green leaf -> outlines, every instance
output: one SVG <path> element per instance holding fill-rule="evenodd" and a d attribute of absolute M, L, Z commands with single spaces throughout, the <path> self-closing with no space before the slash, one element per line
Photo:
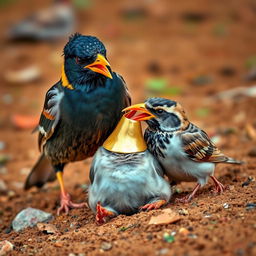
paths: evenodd
<path fill-rule="evenodd" d="M 252 56 L 248 58 L 245 63 L 246 68 L 251 69 L 256 67 L 256 56 Z"/>
<path fill-rule="evenodd" d="M 150 79 L 147 81 L 146 82 L 146 88 L 150 90 L 157 91 L 162 91 L 167 88 L 168 84 L 168 81 L 167 80 L 163 78 L 158 78 L 160 79 Z"/>
<path fill-rule="evenodd" d="M 208 108 L 198 108 L 196 111 L 196 115 L 200 117 L 205 117 L 209 115 L 210 111 Z"/>

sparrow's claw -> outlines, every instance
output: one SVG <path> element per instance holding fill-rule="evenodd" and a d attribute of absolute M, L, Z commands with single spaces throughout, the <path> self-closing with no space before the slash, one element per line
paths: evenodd
<path fill-rule="evenodd" d="M 201 186 L 199 183 L 198 183 L 193 190 L 191 194 L 187 195 L 184 197 L 180 198 L 176 198 L 175 201 L 175 202 L 182 203 L 189 203 L 195 195 L 197 191 L 198 191 Z"/>
<path fill-rule="evenodd" d="M 222 183 L 217 180 L 214 176 L 211 176 L 212 180 L 214 181 L 215 187 L 214 192 L 215 192 L 220 194 L 224 192 L 226 188 L 225 187 Z"/>
<path fill-rule="evenodd" d="M 71 200 L 71 198 L 69 194 L 67 193 L 63 194 L 61 194 L 61 205 L 58 209 L 57 211 L 57 215 L 61 215 L 60 214 L 63 210 L 67 215 L 69 211 L 72 208 L 81 208 L 86 206 L 88 204 L 84 203 L 79 203 L 81 204 L 73 203 Z"/>
<path fill-rule="evenodd" d="M 166 200 L 159 200 L 157 201 L 156 201 L 152 203 L 147 204 L 141 207 L 140 208 L 141 211 L 149 211 L 155 209 L 159 209 L 159 208 L 167 203 Z"/>
<path fill-rule="evenodd" d="M 110 218 L 115 216 L 115 213 L 112 212 L 108 210 L 101 206 L 100 202 L 98 202 L 96 208 L 96 223 L 99 225 L 104 224 L 107 220 L 107 218 Z"/>

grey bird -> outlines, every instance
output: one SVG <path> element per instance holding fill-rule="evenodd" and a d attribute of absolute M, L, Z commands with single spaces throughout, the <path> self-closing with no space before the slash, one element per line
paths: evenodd
<path fill-rule="evenodd" d="M 191 201 L 198 189 L 207 183 L 209 177 L 214 181 L 216 193 L 222 193 L 225 188 L 214 176 L 215 167 L 217 163 L 242 164 L 243 162 L 233 159 L 225 155 L 217 148 L 204 131 L 190 122 L 189 121 L 182 106 L 178 103 L 169 99 L 159 98 L 150 98 L 144 103 L 131 106 L 125 109 L 128 111 L 136 111 L 139 115 L 133 115 L 133 119 L 140 121 L 141 119 L 146 120 L 148 127 L 145 132 L 144 137 L 147 143 L 148 148 L 153 155 L 158 159 L 170 181 L 178 183 L 183 181 L 188 182 L 196 180 L 197 184 L 192 193 L 182 198 L 176 200 L 185 203 Z"/>
<path fill-rule="evenodd" d="M 156 209 L 167 203 L 171 196 L 171 190 L 169 184 L 164 178 L 164 174 L 162 169 L 158 162 L 154 157 L 147 149 L 142 133 L 140 123 L 136 121 L 132 121 L 127 117 L 123 116 L 117 127 L 105 142 L 98 150 L 95 155 L 91 166 L 90 175 L 91 184 L 89 188 L 89 206 L 96 214 L 96 222 L 99 224 L 105 223 L 108 218 L 116 216 L 120 214 L 130 215 L 142 210 L 147 210 Z"/>

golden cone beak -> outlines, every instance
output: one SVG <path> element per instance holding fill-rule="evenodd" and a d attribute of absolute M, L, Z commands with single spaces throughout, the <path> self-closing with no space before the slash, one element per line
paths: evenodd
<path fill-rule="evenodd" d="M 111 79 L 112 79 L 112 77 L 111 73 L 107 67 L 111 65 L 109 63 L 103 55 L 99 54 L 97 54 L 97 56 L 96 60 L 92 63 L 84 67 L 85 68 L 87 68 L 93 71 L 101 74 Z"/>
<path fill-rule="evenodd" d="M 146 150 L 147 146 L 144 140 L 141 127 L 141 123 L 140 122 L 129 119 L 124 116 L 123 116 L 119 122 L 115 129 L 105 142 L 104 141 L 103 147 L 108 150 L 113 152 L 120 153 L 131 153 L 142 152 Z"/>
<path fill-rule="evenodd" d="M 122 112 L 131 111 L 135 111 L 137 112 L 138 111 L 143 113 L 139 115 L 133 120 L 140 121 L 144 121 L 149 120 L 156 117 L 154 116 L 156 115 L 154 115 L 149 111 L 146 109 L 145 103 L 138 103 L 140 104 L 136 104 L 128 107 L 122 110 Z"/>

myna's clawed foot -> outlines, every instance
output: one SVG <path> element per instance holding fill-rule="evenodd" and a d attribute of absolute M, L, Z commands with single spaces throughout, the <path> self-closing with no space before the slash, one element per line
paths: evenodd
<path fill-rule="evenodd" d="M 166 200 L 159 200 L 157 201 L 156 201 L 152 203 L 147 204 L 139 208 L 141 209 L 139 210 L 148 211 L 155 209 L 158 209 L 167 203 Z"/>
<path fill-rule="evenodd" d="M 63 210 L 67 215 L 69 211 L 70 209 L 71 208 L 81 208 L 86 206 L 86 203 L 82 203 L 78 204 L 72 202 L 71 200 L 71 196 L 67 193 L 61 193 L 61 205 L 58 209 L 57 211 L 57 215 L 61 215 L 60 214 Z"/>
<path fill-rule="evenodd" d="M 107 219 L 115 216 L 115 213 L 112 212 L 106 209 L 100 205 L 100 202 L 98 202 L 96 208 L 97 213 L 96 214 L 96 223 L 99 225 L 104 224 L 107 220 Z"/>
<path fill-rule="evenodd" d="M 219 193 L 220 194 L 224 192 L 225 188 L 226 187 L 213 176 L 211 176 L 212 180 L 214 181 L 215 187 L 214 191 L 215 193 Z"/>
<path fill-rule="evenodd" d="M 192 193 L 184 197 L 180 198 L 176 198 L 175 201 L 175 202 L 182 203 L 189 203 L 195 195 L 198 190 L 200 189 L 201 185 L 199 184 L 198 183 L 194 189 L 193 189 Z"/>

